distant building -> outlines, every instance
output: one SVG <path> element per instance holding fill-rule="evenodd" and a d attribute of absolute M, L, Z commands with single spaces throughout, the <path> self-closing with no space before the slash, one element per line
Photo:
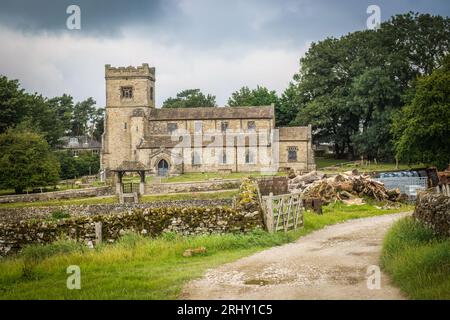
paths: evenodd
<path fill-rule="evenodd" d="M 74 157 L 76 157 L 83 153 L 100 154 L 101 150 L 101 143 L 98 141 L 88 136 L 65 136 L 60 139 L 61 145 L 59 149 L 72 151 L 71 152 Z"/>

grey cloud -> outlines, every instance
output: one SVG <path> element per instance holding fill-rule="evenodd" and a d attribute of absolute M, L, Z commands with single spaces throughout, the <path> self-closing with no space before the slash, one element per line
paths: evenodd
<path fill-rule="evenodd" d="M 0 2 L 0 24 L 6 24 L 10 27 L 29 32 L 49 31 L 54 32 L 69 32 L 64 28 L 67 17 L 65 10 L 69 4 L 78 4 L 82 10 L 82 29 L 79 36 L 90 35 L 101 37 L 119 37 L 124 28 L 141 33 L 144 38 L 203 48 L 209 48 L 224 45 L 243 44 L 251 46 L 295 46 L 306 41 L 323 39 L 328 36 L 338 36 L 356 30 L 364 29 L 367 17 L 366 9 L 369 4 L 378 4 L 381 8 L 383 21 L 395 14 L 411 11 L 426 12 L 444 15 L 450 15 L 450 2 L 446 0 L 409 0 L 392 1 L 388 0 L 345 0 L 341 1 L 287 0 L 283 1 L 269 0 L 157 0 L 148 1 L 142 0 L 115 0 L 44 0 L 34 1 L 17 0 Z"/>

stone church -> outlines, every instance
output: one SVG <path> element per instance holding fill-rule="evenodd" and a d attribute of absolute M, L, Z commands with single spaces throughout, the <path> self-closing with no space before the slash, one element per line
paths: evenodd
<path fill-rule="evenodd" d="M 162 176 L 192 172 L 232 172 L 275 171 L 291 169 L 302 171 L 309 171 L 315 169 L 314 157 L 311 142 L 311 127 L 286 127 L 276 128 L 274 106 L 241 107 L 187 108 L 155 108 L 155 68 L 150 68 L 148 64 L 136 67 L 117 67 L 105 66 L 106 91 L 106 104 L 105 127 L 102 142 L 101 161 L 102 171 L 108 173 L 115 171 L 145 171 L 151 174 Z"/>

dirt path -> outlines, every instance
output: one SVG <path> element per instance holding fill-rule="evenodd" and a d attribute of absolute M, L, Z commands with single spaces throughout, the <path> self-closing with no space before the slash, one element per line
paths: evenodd
<path fill-rule="evenodd" d="M 367 286 L 367 268 L 371 265 L 378 265 L 382 242 L 384 235 L 393 222 L 409 213 L 402 213 L 355 220 L 327 227 L 301 238 L 296 242 L 269 249 L 253 255 L 208 271 L 203 278 L 190 282 L 183 290 L 180 298 L 185 299 L 338 299 L 404 299 L 399 290 L 391 285 L 386 274 L 381 273 L 381 288 L 369 290 Z"/>

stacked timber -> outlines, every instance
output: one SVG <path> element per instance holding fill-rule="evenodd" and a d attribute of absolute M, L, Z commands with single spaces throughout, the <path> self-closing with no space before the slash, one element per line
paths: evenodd
<path fill-rule="evenodd" d="M 369 175 L 361 175 L 356 171 L 348 172 L 330 177 L 315 171 L 304 175 L 295 177 L 289 181 L 289 189 L 291 193 L 302 193 L 305 198 L 315 198 L 320 199 L 325 203 L 329 203 L 336 200 L 347 200 L 357 198 L 363 198 L 367 197 L 379 201 L 402 201 L 405 197 L 401 193 L 399 189 L 394 189 L 390 190 L 385 187 L 384 184 L 374 180 Z"/>

